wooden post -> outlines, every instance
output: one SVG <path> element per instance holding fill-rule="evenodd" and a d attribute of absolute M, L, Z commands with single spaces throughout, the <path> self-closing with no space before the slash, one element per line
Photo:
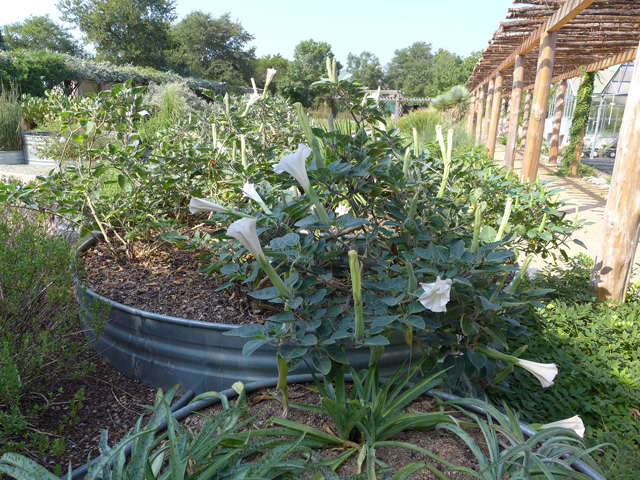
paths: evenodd
<path fill-rule="evenodd" d="M 498 72 L 495 78 L 490 121 L 487 143 L 489 158 L 494 159 L 495 148 L 497 137 L 497 131 L 499 118 L 502 107 L 502 94 L 503 74 L 502 72 Z"/>
<path fill-rule="evenodd" d="M 528 140 L 525 149 L 521 174 L 521 181 L 526 182 L 534 182 L 537 177 L 538 168 L 548 101 L 554 64 L 557 35 L 557 32 L 545 32 L 540 41 L 538 64 L 529 124 Z"/>
<path fill-rule="evenodd" d="M 475 114 L 475 110 L 476 94 L 472 93 L 470 97 L 470 103 L 468 109 L 467 121 L 467 125 L 466 130 L 468 135 L 472 134 L 474 118 Z"/>
<path fill-rule="evenodd" d="M 479 89 L 479 94 L 478 100 L 476 106 L 476 136 L 475 145 L 477 146 L 480 144 L 482 136 L 482 117 L 484 105 L 485 95 L 485 89 L 483 85 Z"/>
<path fill-rule="evenodd" d="M 492 107 L 494 88 L 494 79 L 490 79 L 488 86 L 486 100 L 482 132 L 482 140 L 486 145 L 488 136 Z"/>
<path fill-rule="evenodd" d="M 502 118 L 502 122 L 501 135 L 506 134 L 508 131 L 510 112 L 512 107 L 511 104 L 511 97 L 505 98 L 504 115 Z"/>
<path fill-rule="evenodd" d="M 401 114 L 402 102 L 402 92 L 398 90 L 395 94 L 395 106 L 394 121 L 398 121 Z"/>
<path fill-rule="evenodd" d="M 513 83 L 511 97 L 511 111 L 509 121 L 507 142 L 504 161 L 505 167 L 513 168 L 515 160 L 515 153 L 517 148 L 517 144 L 521 111 L 522 95 L 524 72 L 524 56 L 518 55 L 515 61 L 513 77 Z M 526 99 L 529 99 L 528 94 Z M 528 108 L 529 103 L 526 104 Z"/>
<path fill-rule="evenodd" d="M 549 163 L 555 165 L 557 164 L 557 159 L 559 147 L 559 135 L 563 113 L 564 101 L 565 93 L 567 84 L 567 80 L 563 80 L 560 84 L 557 91 L 554 117 L 553 122 L 553 127 L 550 144 L 549 157 Z"/>
<path fill-rule="evenodd" d="M 619 135 L 616 158 L 603 220 L 600 241 L 591 275 L 590 283 L 600 301 L 611 300 L 624 301 L 640 235 L 640 69 L 637 61 L 634 69 Z"/>
<path fill-rule="evenodd" d="M 526 142 L 528 133 L 529 117 L 530 113 L 531 93 L 530 91 L 527 91 L 525 98 L 524 112 L 523 115 L 522 136 L 521 147 L 524 150 L 526 146 Z"/>

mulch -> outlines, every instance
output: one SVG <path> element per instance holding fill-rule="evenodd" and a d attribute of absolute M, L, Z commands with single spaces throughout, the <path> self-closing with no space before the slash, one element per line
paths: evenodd
<path fill-rule="evenodd" d="M 27 427 L 28 433 L 38 432 L 50 438 L 52 443 L 55 438 L 66 438 L 66 451 L 59 457 L 55 456 L 51 450 L 21 452 L 51 470 L 56 465 L 61 465 L 65 473 L 70 462 L 73 468 L 86 464 L 89 454 L 93 459 L 100 455 L 98 447 L 102 429 L 108 429 L 109 445 L 115 445 L 127 432 L 131 430 L 140 416 L 149 414 L 143 405 L 153 405 L 157 390 L 128 377 L 114 368 L 96 354 L 92 349 L 88 348 L 71 361 L 74 365 L 84 362 L 91 367 L 86 375 L 81 375 L 76 378 L 66 377 L 55 378 L 44 392 L 54 392 L 51 398 L 38 394 L 27 395 L 22 401 L 20 407 L 23 412 L 31 411 L 36 404 L 43 407 L 42 411 L 29 417 Z M 85 391 L 76 414 L 76 420 L 64 420 L 72 416 L 71 401 L 82 388 Z"/>
<path fill-rule="evenodd" d="M 207 322 L 241 325 L 261 323 L 279 310 L 271 305 L 257 306 L 255 302 L 237 287 L 233 287 L 220 291 L 215 290 L 224 282 L 216 277 L 209 277 L 196 271 L 207 264 L 198 257 L 203 253 L 195 250 L 181 250 L 173 244 L 166 244 L 149 254 L 123 265 L 113 258 L 104 245 L 98 244 L 81 256 L 87 271 L 83 280 L 89 289 L 116 302 L 158 314 Z"/>

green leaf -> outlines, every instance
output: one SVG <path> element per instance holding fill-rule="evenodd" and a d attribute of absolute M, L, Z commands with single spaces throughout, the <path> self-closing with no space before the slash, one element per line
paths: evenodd
<path fill-rule="evenodd" d="M 252 292 L 247 292 L 248 295 L 254 298 L 261 300 L 270 300 L 279 297 L 280 294 L 276 287 L 270 287 Z"/>
<path fill-rule="evenodd" d="M 418 301 L 414 301 L 408 305 L 407 310 L 410 313 L 416 313 L 421 312 L 426 310 L 426 308 Z"/>
<path fill-rule="evenodd" d="M 506 340 L 502 332 L 499 328 L 494 325 L 489 325 L 482 328 L 497 342 L 501 344 L 506 348 L 508 347 Z"/>
<path fill-rule="evenodd" d="M 481 353 L 475 351 L 471 349 L 467 350 L 467 355 L 469 359 L 474 366 L 479 369 L 484 367 L 486 363 L 486 356 Z"/>
<path fill-rule="evenodd" d="M 269 317 L 268 320 L 277 323 L 289 323 L 295 321 L 295 317 L 293 313 L 290 311 L 283 311 L 285 312 L 281 312 Z"/>
<path fill-rule="evenodd" d="M 379 327 L 388 325 L 401 316 L 398 315 L 394 315 L 390 316 L 379 316 L 373 317 L 373 322 L 371 326 L 371 328 Z"/>
<path fill-rule="evenodd" d="M 382 346 L 387 345 L 390 343 L 388 339 L 382 335 L 374 335 L 374 336 L 366 338 L 365 342 L 364 343 L 365 346 Z"/>
<path fill-rule="evenodd" d="M 461 325 L 462 331 L 464 335 L 468 336 L 472 333 L 473 329 L 473 323 L 472 319 L 467 317 L 463 317 L 461 320 Z"/>
<path fill-rule="evenodd" d="M 458 259 L 460 259 L 465 249 L 465 244 L 463 240 L 460 240 L 451 246 L 450 251 L 451 255 Z"/>
<path fill-rule="evenodd" d="M 314 366 L 318 371 L 324 375 L 330 374 L 331 366 L 331 360 L 327 357 L 313 357 L 312 362 Z"/>
<path fill-rule="evenodd" d="M 341 348 L 335 345 L 331 345 L 326 347 L 326 351 L 328 356 L 335 361 L 344 364 L 350 364 L 348 359 Z"/>

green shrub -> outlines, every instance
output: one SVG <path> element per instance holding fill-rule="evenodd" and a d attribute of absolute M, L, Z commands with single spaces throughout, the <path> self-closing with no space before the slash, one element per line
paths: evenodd
<path fill-rule="evenodd" d="M 413 138 L 413 129 L 416 129 L 418 136 L 418 142 L 421 144 L 437 141 L 436 136 L 436 125 L 442 125 L 444 129 L 453 128 L 454 132 L 453 141 L 453 146 L 454 150 L 460 152 L 472 150 L 475 144 L 475 136 L 466 134 L 466 127 L 462 122 L 452 125 L 444 117 L 437 109 L 431 108 L 419 109 L 399 119 L 397 126 L 400 130 L 402 136 L 409 140 Z"/>
<path fill-rule="evenodd" d="M 498 397 L 507 401 L 509 405 L 520 410 L 528 422 L 550 422 L 577 415 L 581 415 L 586 427 L 586 443 L 593 446 L 605 442 L 613 443 L 616 447 L 608 447 L 597 457 L 608 478 L 635 478 L 640 468 L 640 422 L 637 417 L 640 402 L 640 303 L 633 288 L 627 303 L 612 306 L 597 302 L 587 288 L 592 261 L 587 256 L 580 256 L 572 262 L 566 272 L 556 267 L 545 272 L 533 283 L 536 288 L 555 288 L 544 308 L 540 308 L 532 312 L 522 320 L 532 335 L 519 339 L 519 345 L 528 345 L 528 356 L 535 359 L 552 360 L 559 365 L 560 371 L 553 386 L 544 390 L 537 389 L 534 380 L 518 371 L 514 373 L 510 391 L 499 393 Z"/>
<path fill-rule="evenodd" d="M 22 116 L 20 106 L 17 90 L 15 88 L 9 89 L 0 82 L 0 151 L 10 151 L 21 150 L 22 146 L 21 131 Z"/>
<path fill-rule="evenodd" d="M 43 407 L 36 405 L 30 411 L 22 411 L 22 400 L 25 395 L 35 393 L 47 395 L 58 389 L 51 387 L 51 382 L 62 376 L 71 374 L 83 366 L 75 363 L 76 356 L 85 346 L 85 342 L 72 335 L 81 329 L 78 319 L 77 308 L 73 293 L 73 279 L 76 272 L 74 248 L 56 234 L 40 215 L 35 217 L 4 207 L 0 211 L 0 446 L 0 452 L 19 450 L 26 444 L 34 441 L 23 428 L 26 418 Z M 38 442 L 48 446 L 48 437 L 38 438 Z"/>

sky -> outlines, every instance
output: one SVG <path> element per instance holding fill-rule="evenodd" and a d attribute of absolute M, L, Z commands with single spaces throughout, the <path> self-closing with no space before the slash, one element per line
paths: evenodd
<path fill-rule="evenodd" d="M 329 43 L 338 60 L 344 64 L 349 53 L 359 54 L 364 51 L 374 53 L 384 65 L 392 59 L 395 50 L 405 48 L 418 41 L 431 43 L 434 51 L 443 48 L 464 57 L 474 51 L 483 49 L 501 21 L 505 19 L 508 8 L 513 7 L 512 0 L 404 0 L 390 1 L 370 0 L 366 2 L 354 0 L 293 1 L 289 0 L 247 0 L 227 2 L 218 2 L 203 0 L 176 0 L 178 20 L 195 10 L 201 10 L 217 17 L 227 12 L 255 37 L 251 45 L 256 47 L 257 56 L 281 54 L 285 58 L 292 59 L 294 48 L 300 41 L 312 39 Z M 49 13 L 53 20 L 60 21 L 55 0 L 29 0 L 25 3 L 8 0 L 1 0 L 0 25 L 20 21 L 29 16 Z"/>

